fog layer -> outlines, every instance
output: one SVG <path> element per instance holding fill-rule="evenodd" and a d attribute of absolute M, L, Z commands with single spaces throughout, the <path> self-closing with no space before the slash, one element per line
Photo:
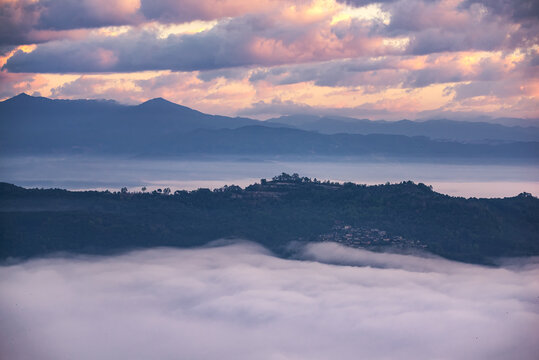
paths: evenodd
<path fill-rule="evenodd" d="M 0 267 L 0 358 L 11 359 L 333 359 L 531 359 L 539 352 L 539 266 L 535 258 L 524 263 L 512 261 L 507 267 L 491 268 L 463 264 L 435 258 L 373 253 L 326 243 L 307 246 L 299 250 L 300 260 L 280 259 L 255 244 L 240 242 L 195 249 L 151 249 L 110 257 L 62 258 L 39 259 Z"/>
<path fill-rule="evenodd" d="M 193 190 L 201 187 L 216 188 L 232 184 L 247 186 L 263 178 L 270 178 L 283 172 L 294 173 L 313 178 L 343 182 L 348 181 L 365 184 L 380 184 L 389 181 L 393 183 L 410 180 L 432 185 L 435 191 L 454 196 L 475 197 L 498 197 L 515 196 L 522 192 L 528 192 L 539 197 L 539 167 L 532 165 L 458 164 L 440 163 L 438 159 L 433 163 L 398 162 L 380 159 L 368 161 L 332 158 L 324 161 L 296 161 L 284 158 L 278 161 L 264 161 L 260 159 L 243 159 L 225 158 L 201 160 L 189 159 L 150 160 L 107 157 L 65 156 L 51 157 L 30 157 L 26 156 L 4 157 L 0 156 L 0 180 L 26 187 L 57 187 L 72 190 L 98 189 L 116 191 L 125 186 L 131 191 L 140 191 L 141 186 L 146 186 L 148 190 L 170 187 L 173 191 L 177 189 Z"/>

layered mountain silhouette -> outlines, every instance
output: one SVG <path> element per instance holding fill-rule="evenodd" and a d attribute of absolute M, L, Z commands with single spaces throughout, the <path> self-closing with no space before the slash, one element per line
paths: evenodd
<path fill-rule="evenodd" d="M 123 105 L 113 101 L 99 100 L 57 100 L 21 94 L 0 103 L 0 112 L 2 119 L 0 123 L 0 149 L 4 152 L 49 152 L 53 151 L 134 152 L 148 144 L 152 144 L 171 133 L 183 133 L 198 129 L 233 128 L 260 123 L 251 119 L 209 115 L 168 101 L 161 98 L 153 99 L 136 106 Z"/>
<path fill-rule="evenodd" d="M 419 123 L 410 121 L 388 122 L 338 118 L 295 116 L 283 117 L 264 122 L 247 118 L 210 115 L 158 98 L 133 106 L 125 105 L 109 100 L 57 100 L 21 94 L 0 103 L 0 150 L 3 155 L 16 154 L 116 154 L 140 156 L 177 156 L 199 154 L 221 154 L 279 156 L 283 155 L 316 156 L 374 156 L 407 157 L 521 159 L 535 161 L 539 159 L 539 142 L 538 128 L 507 127 L 494 124 L 436 120 Z"/>
<path fill-rule="evenodd" d="M 269 119 L 268 122 L 283 123 L 300 129 L 328 134 L 346 133 L 361 134 L 384 134 L 414 136 L 425 136 L 430 138 L 454 141 L 477 142 L 516 141 L 539 141 L 539 128 L 535 127 L 507 126 L 493 123 L 465 121 L 456 121 L 444 119 L 437 120 L 417 121 L 404 120 L 396 121 L 373 121 L 365 119 L 358 119 L 343 117 L 334 117 L 307 115 L 292 115 Z"/>

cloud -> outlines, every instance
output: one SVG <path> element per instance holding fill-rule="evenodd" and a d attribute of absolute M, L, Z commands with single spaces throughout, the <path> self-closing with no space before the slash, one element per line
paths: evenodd
<path fill-rule="evenodd" d="M 421 55 L 445 52 L 470 51 L 495 51 L 505 49 L 510 50 L 524 45 L 518 39 L 519 44 L 511 44 L 511 46 L 504 46 L 507 42 L 508 38 L 506 29 L 498 27 L 496 24 L 490 24 L 481 29 L 476 29 L 470 28 L 467 32 L 461 31 L 448 32 L 444 29 L 428 29 L 417 33 L 412 36 L 407 51 L 410 54 Z"/>
<path fill-rule="evenodd" d="M 156 96 L 163 96 L 202 110 L 221 114 L 252 113 L 266 109 L 297 110 L 376 118 L 415 118 L 420 111 L 487 112 L 491 115 L 537 117 L 539 24 L 536 14 L 537 2 L 522 0 L 405 0 L 386 1 L 284 0 L 243 1 L 237 0 L 120 0 L 116 1 L 96 0 L 0 0 L 0 63 L 3 72 L 2 99 L 23 91 L 39 91 L 45 96 L 90 97 L 110 97 L 123 102 L 134 103 Z M 50 85 L 30 80 L 30 72 L 50 80 Z M 393 101 L 409 95 L 412 106 Z M 68 82 L 52 79 L 64 73 Z M 142 76 L 143 72 L 160 74 L 155 76 Z M 38 43 L 25 47 L 12 45 Z M 69 74 L 83 75 L 79 80 Z M 417 90 L 431 89 L 420 94 Z"/>
<path fill-rule="evenodd" d="M 384 4 L 388 3 L 392 3 L 398 0 L 337 0 L 338 2 L 357 7 L 361 7 L 366 6 L 371 4 L 380 3 Z"/>
<path fill-rule="evenodd" d="M 539 20 L 539 2 L 532 0 L 465 0 L 460 6 L 464 8 L 468 8 L 474 5 L 481 5 L 488 10 L 489 13 L 501 16 L 509 16 L 516 20 L 528 19 Z"/>
<path fill-rule="evenodd" d="M 445 0 L 433 2 L 417 0 L 410 1 L 400 1 L 388 6 L 388 10 L 391 14 L 391 23 L 381 31 L 393 36 L 403 34 L 410 36 L 410 41 L 407 51 L 412 54 L 430 54 L 439 52 L 473 50 L 483 50 L 490 51 L 514 49 L 520 47 L 531 46 L 537 42 L 536 24 L 530 28 L 518 26 L 510 19 L 499 17 L 489 17 L 482 6 L 459 6 L 458 2 Z"/>
<path fill-rule="evenodd" d="M 463 274 L 476 271 L 483 268 L 474 265 L 454 262 L 428 253 L 418 253 L 414 255 L 409 254 L 387 253 L 376 253 L 361 249 L 352 249 L 333 242 L 325 242 L 321 243 L 313 243 L 300 247 L 299 258 L 303 259 L 316 261 L 328 264 L 351 266 L 364 266 L 383 269 L 399 269 L 410 272 Z M 515 260 L 515 265 L 519 262 Z"/>
<path fill-rule="evenodd" d="M 380 90 L 390 85 L 397 86 L 404 81 L 404 71 L 399 71 L 398 66 L 398 59 L 394 57 L 383 57 L 377 59 L 365 58 L 337 60 L 303 64 L 278 66 L 269 68 L 263 68 L 257 69 L 251 73 L 249 80 L 255 84 L 260 81 L 268 82 L 274 85 L 285 85 L 306 82 L 312 82 L 317 86 L 326 86 L 335 87 L 339 86 L 352 87 L 367 85 L 371 88 Z"/>
<path fill-rule="evenodd" d="M 305 82 L 312 82 L 318 86 L 343 86 L 350 87 L 365 86 L 364 91 L 372 92 L 381 91 L 387 88 L 417 88 L 436 84 L 477 80 L 488 81 L 503 79 L 509 71 L 503 58 L 487 58 L 471 61 L 468 53 L 457 53 L 453 54 L 437 54 L 426 57 L 416 56 L 390 56 L 373 59 L 369 58 L 351 59 L 303 64 L 278 66 L 269 68 L 261 68 L 251 72 L 250 81 L 254 83 L 261 81 L 269 82 L 274 85 L 284 85 Z M 516 63 L 522 67 L 522 62 Z"/>
<path fill-rule="evenodd" d="M 519 61 L 512 61 L 502 58 L 497 60 L 489 59 L 484 59 L 475 64 L 474 77 L 462 78 L 458 80 L 463 81 L 469 81 L 455 84 L 447 87 L 446 90 L 449 93 L 454 93 L 453 102 L 466 102 L 470 103 L 470 99 L 481 97 L 481 99 L 475 99 L 486 104 L 488 99 L 494 103 L 503 104 L 506 109 L 512 107 L 515 114 L 517 110 L 513 103 L 517 101 L 527 100 L 533 102 L 539 91 L 539 78 L 537 74 L 537 54 L 531 52 L 522 56 Z M 451 72 L 444 72 L 443 73 L 448 74 Z"/>
<path fill-rule="evenodd" d="M 184 23 L 199 20 L 211 20 L 244 15 L 251 12 L 261 12 L 270 11 L 293 1 L 281 2 L 266 0 L 251 2 L 247 2 L 239 0 L 183 0 L 179 1 L 163 0 L 58 0 L 0 0 L 0 45 L 4 44 L 15 45 L 46 42 L 54 39 L 69 38 L 69 30 L 86 29 L 115 26 L 131 25 L 136 26 L 156 20 L 162 23 Z"/>
<path fill-rule="evenodd" d="M 131 73 L 118 76 L 118 74 L 93 74 L 77 76 L 70 76 L 69 81 L 63 81 L 54 86 L 49 86 L 46 93 L 48 97 L 75 99 L 85 98 L 90 99 L 113 99 L 122 103 L 131 104 L 137 104 L 156 97 L 162 97 L 174 102 L 208 113 L 234 116 L 236 110 L 248 105 L 253 94 L 253 89 L 244 81 L 225 80 L 217 74 L 221 71 L 212 72 L 211 76 L 202 80 L 196 72 L 177 72 L 162 71 L 158 72 Z M 8 74 L 21 77 L 25 74 Z M 58 75 L 49 75 L 53 77 Z"/>
<path fill-rule="evenodd" d="M 134 24 L 141 21 L 136 15 L 138 0 L 118 0 L 114 1 L 102 0 L 43 0 L 39 1 L 23 0 L 8 1 L 2 0 L 0 4 L 0 45 L 14 45 L 40 43 L 55 40 L 80 38 L 89 32 L 85 29 L 127 24 Z"/>
<path fill-rule="evenodd" d="M 380 359 L 394 358 L 405 359 L 534 359 L 539 349 L 535 336 L 539 323 L 539 268 L 536 263 L 499 268 L 487 268 L 451 262 L 434 258 L 370 253 L 329 244 L 310 245 L 303 254 L 315 261 L 284 260 L 257 246 L 246 242 L 195 249 L 151 249 L 113 257 L 61 258 L 38 259 L 0 268 L 1 353 L 4 358 L 15 359 L 39 358 L 44 360 L 64 358 L 91 359 L 175 359 L 179 358 L 198 359 L 355 359 L 359 358 Z"/>
<path fill-rule="evenodd" d="M 36 22 L 38 15 L 34 8 L 37 6 L 29 0 L 27 1 L 4 1 L 0 2 L 0 44 L 5 45 L 10 45 L 27 44 L 30 40 L 28 34 L 32 29 L 32 24 Z"/>
<path fill-rule="evenodd" d="M 333 3 L 308 1 L 299 5 L 279 8 L 272 2 L 264 2 L 257 10 L 232 0 L 219 2 L 220 6 L 212 6 L 213 2 L 201 1 L 187 1 L 179 3 L 168 1 L 140 3 L 155 19 L 183 16 L 194 19 L 221 19 L 213 28 L 193 34 L 173 34 L 163 37 L 158 25 L 131 27 L 118 36 L 92 32 L 81 38 L 69 33 L 76 25 L 46 19 L 45 15 L 65 11 L 67 20 L 80 22 L 80 27 L 126 24 L 136 6 L 132 0 L 116 4 L 115 11 L 103 12 L 100 3 L 62 0 L 55 7 L 40 3 L 47 10 L 40 10 L 37 19 L 20 22 L 21 27 L 34 21 L 37 25 L 32 30 L 47 30 L 52 40 L 63 31 L 75 36 L 74 40 L 50 41 L 40 45 L 32 52 L 16 52 L 8 61 L 4 68 L 12 72 L 75 73 L 108 72 L 125 72 L 155 70 L 189 71 L 222 69 L 236 67 L 270 66 L 351 59 L 367 62 L 377 57 L 408 54 L 417 55 L 474 50 L 488 51 L 507 50 L 536 45 L 539 40 L 537 22 L 521 27 L 502 17 L 489 18 L 478 6 L 460 7 L 453 1 L 445 0 L 433 2 L 419 0 L 394 2 L 384 5 L 391 16 L 388 24 L 355 16 L 338 22 L 334 17 L 345 11 Z M 67 15 L 80 12 L 93 19 L 86 24 L 85 19 Z M 225 18 L 226 9 L 230 9 L 237 17 Z M 197 15 L 199 11 L 214 11 L 211 16 Z M 132 23 L 143 23 L 149 21 L 145 17 Z M 19 34 L 30 32 L 20 29 L 13 32 Z M 200 7 L 191 14 L 190 6 Z M 324 83 L 329 79 L 322 78 L 319 82 Z M 31 16 L 22 11 L 22 16 Z M 85 7 L 78 10 L 71 7 Z M 267 6 L 269 11 L 261 11 Z"/>
<path fill-rule="evenodd" d="M 288 14 L 284 12 L 271 15 L 261 15 L 253 14 L 221 21 L 211 29 L 193 34 L 172 34 L 164 38 L 153 28 L 134 28 L 118 36 L 108 36 L 93 34 L 82 40 L 72 41 L 53 41 L 38 45 L 36 49 L 30 53 L 18 52 L 8 59 L 5 69 L 13 72 L 72 73 L 108 72 L 124 72 L 154 70 L 192 71 L 251 66 L 270 66 L 282 64 L 289 64 L 363 56 L 373 56 L 396 53 L 402 51 L 384 43 L 381 37 L 369 34 L 368 23 L 359 20 L 331 25 L 331 16 L 323 16 L 315 19 L 301 18 L 302 14 L 298 12 L 298 19 L 291 21 Z"/>
<path fill-rule="evenodd" d="M 40 0 L 37 4 L 39 11 L 39 18 L 36 25 L 37 29 L 46 29 L 63 30 L 83 28 L 94 28 L 108 26 L 115 26 L 139 23 L 142 19 L 137 14 L 140 7 L 140 0 L 117 0 L 113 1 L 107 0 Z"/>
<path fill-rule="evenodd" d="M 306 104 L 297 103 L 291 100 L 282 100 L 278 98 L 274 98 L 270 101 L 259 101 L 246 108 L 239 111 L 237 115 L 244 116 L 262 115 L 269 116 L 274 116 L 294 114 L 319 114 L 320 109 L 313 108 L 313 107 Z"/>
<path fill-rule="evenodd" d="M 479 81 L 470 83 L 458 84 L 452 87 L 452 89 L 455 93 L 454 100 L 458 101 L 479 96 L 495 96 L 498 98 L 505 98 L 515 96 L 524 95 L 524 92 L 518 84 L 510 84 L 506 82 L 483 82 Z"/>
<path fill-rule="evenodd" d="M 184 0 L 180 1 L 174 0 L 141 0 L 141 13 L 148 19 L 158 20 L 165 23 L 170 22 L 176 23 L 197 20 L 210 20 L 238 16 L 254 12 L 264 12 L 272 10 L 280 6 L 284 6 L 295 3 L 292 1 L 276 1 L 266 0 L 254 1 L 232 0 Z"/>
<path fill-rule="evenodd" d="M 12 74 L 5 71 L 0 71 L 0 98 L 11 96 L 23 92 L 31 92 L 35 88 L 36 88 L 39 82 L 35 75 L 29 74 Z"/>
<path fill-rule="evenodd" d="M 410 39 L 407 52 L 411 54 L 429 54 L 448 51 L 479 50 L 487 50 L 492 51 L 514 49 L 520 47 L 529 47 L 538 43 L 539 24 L 537 17 L 539 6 L 532 0 L 511 1 L 507 0 L 464 1 L 440 0 L 402 0 L 398 1 L 376 1 L 381 4 L 382 9 L 389 14 L 390 20 L 384 27 L 378 24 L 372 28 L 373 33 L 388 37 L 405 36 Z M 349 5 L 362 7 L 375 1 L 359 0 L 357 1 L 340 1 Z"/>
<path fill-rule="evenodd" d="M 392 119 L 395 115 L 385 108 L 372 103 L 366 103 L 362 105 L 353 107 L 342 107 L 338 108 L 319 106 L 313 106 L 291 100 L 283 100 L 279 98 L 274 98 L 269 101 L 262 100 L 250 105 L 252 106 L 239 110 L 237 115 L 244 116 L 254 116 L 260 118 L 264 118 L 275 117 L 283 115 L 294 115 L 299 114 L 304 115 L 327 116 L 346 116 L 360 118 L 378 118 L 383 117 Z M 396 116 L 402 116 L 400 114 Z"/>
<path fill-rule="evenodd" d="M 142 91 L 135 85 L 137 80 L 123 79 L 111 79 L 85 76 L 81 76 L 72 81 L 64 83 L 59 86 L 51 88 L 51 98 L 58 98 L 78 99 L 85 98 L 110 99 L 116 99 L 126 104 L 137 104 L 141 102 L 140 98 Z"/>

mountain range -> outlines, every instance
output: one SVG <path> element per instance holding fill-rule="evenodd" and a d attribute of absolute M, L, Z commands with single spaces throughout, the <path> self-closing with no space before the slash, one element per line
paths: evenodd
<path fill-rule="evenodd" d="M 268 122 L 286 124 L 293 127 L 309 131 L 315 131 L 326 134 L 348 133 L 357 134 L 384 134 L 414 136 L 425 136 L 430 138 L 453 141 L 478 142 L 512 141 L 539 141 L 539 127 L 505 126 L 493 123 L 473 121 L 457 121 L 444 119 L 421 121 L 402 120 L 398 121 L 373 121 L 365 119 L 359 119 L 344 117 L 335 117 L 304 115 L 291 115 L 269 119 Z"/>
<path fill-rule="evenodd" d="M 21 94 L 0 103 L 0 153 L 5 154 L 126 154 L 136 156 L 180 156 L 198 154 L 224 154 L 278 156 L 288 155 L 309 156 L 364 156 L 470 158 L 519 159 L 537 161 L 539 157 L 539 127 L 511 127 L 488 123 L 439 120 L 420 122 L 405 120 L 395 122 L 375 121 L 335 117 L 317 117 L 302 115 L 287 116 L 263 121 L 242 117 L 231 117 L 207 114 L 158 98 L 136 105 L 125 105 L 109 100 L 58 100 Z"/>

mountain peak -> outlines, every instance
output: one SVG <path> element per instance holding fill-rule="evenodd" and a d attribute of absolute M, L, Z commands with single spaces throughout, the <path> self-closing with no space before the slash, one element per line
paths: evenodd
<path fill-rule="evenodd" d="M 146 101 L 140 104 L 139 106 L 145 106 L 143 107 L 150 106 L 181 106 L 177 104 L 176 104 L 161 97 L 157 97 Z"/>
<path fill-rule="evenodd" d="M 27 94 L 23 92 L 19 94 L 12 97 L 12 98 L 6 100 L 13 101 L 28 101 L 35 98 L 36 97 Z"/>
<path fill-rule="evenodd" d="M 36 102 L 51 101 L 50 99 L 39 96 L 32 96 L 23 92 L 19 94 L 8 99 L 4 101 L 5 103 L 22 104 L 32 104 Z"/>
<path fill-rule="evenodd" d="M 188 107 L 174 103 L 161 97 L 157 97 L 159 98 L 154 98 L 142 103 L 137 106 L 140 109 L 149 111 L 154 112 L 159 112 L 163 111 L 165 112 L 172 111 L 196 114 L 200 115 L 201 113 Z"/>

